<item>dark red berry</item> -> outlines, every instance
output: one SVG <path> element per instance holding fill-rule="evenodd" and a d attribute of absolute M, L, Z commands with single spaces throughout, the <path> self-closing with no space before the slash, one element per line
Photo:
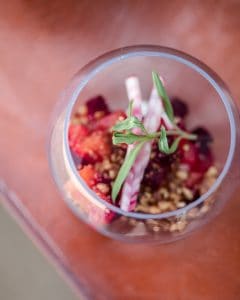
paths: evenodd
<path fill-rule="evenodd" d="M 185 130 L 186 130 L 186 126 L 185 122 L 183 118 L 179 118 L 176 123 L 176 124 L 180 129 Z"/>
<path fill-rule="evenodd" d="M 149 161 L 157 164 L 163 168 L 169 168 L 171 163 L 177 158 L 177 154 L 175 153 L 169 155 L 159 151 L 158 145 L 155 141 L 152 146 L 151 161 Z M 170 145 L 172 141 L 169 141 Z"/>
<path fill-rule="evenodd" d="M 183 118 L 188 114 L 189 110 L 187 104 L 183 101 L 176 97 L 172 98 L 171 100 L 174 113 L 175 116 Z"/>
<path fill-rule="evenodd" d="M 210 148 L 209 145 L 213 140 L 213 138 L 211 134 L 210 134 L 208 130 L 202 127 L 198 127 L 193 130 L 192 129 L 192 133 L 197 135 L 197 140 L 195 144 L 199 154 L 199 160 L 196 169 L 200 172 L 205 172 L 213 163 L 213 156 Z"/>
<path fill-rule="evenodd" d="M 87 112 L 87 113 L 91 118 L 97 112 L 103 112 L 105 115 L 109 113 L 110 112 L 107 104 L 106 103 L 105 99 L 100 95 L 93 98 L 92 98 L 86 102 Z"/>
<path fill-rule="evenodd" d="M 151 187 L 154 190 L 158 188 L 159 188 L 163 181 L 166 177 L 167 173 L 165 169 L 163 168 L 159 168 L 159 170 L 154 169 L 150 167 L 149 167 L 146 171 L 144 175 L 143 181 L 144 185 Z"/>
<path fill-rule="evenodd" d="M 164 154 L 159 151 L 158 146 L 156 142 L 154 142 L 152 147 L 151 158 L 146 169 L 144 174 L 143 183 L 153 189 L 157 189 L 161 184 L 166 177 L 170 168 L 173 155 L 168 155 Z"/>
<path fill-rule="evenodd" d="M 197 142 L 200 142 L 209 143 L 213 141 L 213 137 L 212 136 L 209 132 L 208 130 L 203 127 L 198 127 L 194 129 L 193 128 L 192 133 L 197 135 Z"/>

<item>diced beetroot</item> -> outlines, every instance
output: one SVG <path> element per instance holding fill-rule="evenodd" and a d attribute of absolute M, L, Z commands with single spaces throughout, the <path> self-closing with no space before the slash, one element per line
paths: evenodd
<path fill-rule="evenodd" d="M 196 128 L 192 130 L 192 133 L 197 135 L 197 140 L 198 142 L 202 142 L 209 143 L 213 141 L 213 137 L 212 136 L 206 128 L 202 127 L 196 127 Z"/>
<path fill-rule="evenodd" d="M 106 130 L 112 128 L 117 122 L 126 118 L 126 116 L 125 112 L 121 111 L 117 111 L 115 112 L 110 114 L 102 118 L 94 123 L 94 129 L 97 130 L 101 129 L 102 130 Z"/>
<path fill-rule="evenodd" d="M 159 151 L 158 145 L 156 141 L 154 141 L 152 145 L 151 159 L 149 163 L 149 165 L 152 163 L 158 164 L 161 168 L 169 169 L 172 162 L 173 162 L 177 159 L 177 155 L 176 153 L 170 154 L 164 154 L 163 152 Z M 172 142 L 170 139 L 169 141 L 170 145 Z M 170 138 L 169 136 L 168 138 Z"/>
<path fill-rule="evenodd" d="M 96 112 L 103 112 L 105 115 L 109 113 L 110 112 L 105 100 L 100 94 L 99 96 L 97 96 L 88 100 L 86 103 L 87 111 L 88 116 L 93 117 Z"/>
<path fill-rule="evenodd" d="M 151 158 L 146 168 L 143 179 L 143 183 L 148 186 L 149 186 L 153 189 L 158 189 L 161 184 L 164 179 L 165 179 L 168 172 L 169 171 L 172 160 L 173 155 L 167 155 L 159 151 L 158 146 L 156 142 L 155 141 L 152 145 Z"/>
<path fill-rule="evenodd" d="M 209 144 L 213 141 L 213 139 L 211 135 L 205 128 L 201 127 L 196 127 L 192 132 L 192 133 L 197 135 L 197 137 L 196 146 L 199 152 L 210 161 L 211 152 L 209 148 Z M 205 160 L 205 159 L 206 158 L 202 159 Z"/>
<path fill-rule="evenodd" d="M 196 165 L 198 161 L 198 153 L 195 144 L 194 144 L 191 142 L 186 140 L 182 140 L 179 145 L 179 150 L 180 162 L 189 166 L 190 170 L 194 170 Z"/>
<path fill-rule="evenodd" d="M 70 125 L 69 127 L 68 136 L 70 149 L 71 147 L 73 150 L 77 143 L 81 142 L 82 138 L 86 137 L 89 133 L 89 131 L 87 127 L 83 125 Z"/>
<path fill-rule="evenodd" d="M 185 130 L 186 130 L 186 126 L 185 122 L 183 118 L 179 118 L 179 119 L 176 124 L 180 129 Z"/>
<path fill-rule="evenodd" d="M 194 172 L 198 172 L 203 174 L 213 163 L 213 156 L 210 149 L 208 147 L 202 148 L 200 147 L 198 143 L 191 143 L 193 142 L 183 140 L 180 144 L 179 150 L 180 160 L 182 164 L 184 164 L 188 165 L 190 170 Z"/>
<path fill-rule="evenodd" d="M 150 187 L 154 190 L 158 188 L 159 188 L 163 181 L 166 177 L 167 173 L 165 168 L 162 168 L 154 169 L 151 164 L 149 164 L 145 172 L 143 179 L 143 183 L 146 185 Z"/>
<path fill-rule="evenodd" d="M 74 150 L 82 159 L 91 163 L 95 162 L 100 161 L 105 157 L 109 156 L 110 155 L 111 149 L 111 137 L 105 133 L 101 131 L 95 131 L 84 139 L 79 143 L 75 146 Z"/>
<path fill-rule="evenodd" d="M 172 98 L 171 100 L 174 113 L 174 115 L 179 117 L 183 118 L 188 114 L 189 110 L 187 104 L 183 101 L 176 97 Z"/>
<path fill-rule="evenodd" d="M 213 163 L 213 157 L 212 153 L 210 149 L 206 150 L 206 149 L 203 151 L 199 151 L 198 161 L 195 167 L 195 170 L 202 173 L 206 172 L 208 169 Z"/>

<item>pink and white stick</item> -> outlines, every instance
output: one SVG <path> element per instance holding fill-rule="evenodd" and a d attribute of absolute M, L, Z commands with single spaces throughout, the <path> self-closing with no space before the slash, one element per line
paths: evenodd
<path fill-rule="evenodd" d="M 133 101 L 133 108 L 132 106 L 133 112 L 132 110 L 133 115 L 140 119 L 141 121 L 142 117 L 142 111 L 141 107 L 142 103 L 142 98 L 141 93 L 139 80 L 137 77 L 133 76 L 126 78 L 125 84 L 129 101 Z"/>
<path fill-rule="evenodd" d="M 133 101 L 132 112 L 133 116 L 135 116 L 141 120 L 143 116 L 142 115 L 142 100 L 140 86 L 138 78 L 134 76 L 127 78 L 125 82 L 127 93 L 129 101 Z M 130 211 L 131 194 L 132 186 L 128 184 L 130 183 L 133 178 L 134 180 L 133 175 L 130 170 L 130 172 L 124 183 L 121 196 L 120 202 L 120 206 L 123 210 L 128 211 Z M 130 153 L 135 146 L 136 145 L 128 145 L 127 152 L 126 156 Z M 135 128 L 134 133 L 138 134 L 141 130 Z"/>
<path fill-rule="evenodd" d="M 137 199 L 140 187 L 141 182 L 144 174 L 145 169 L 149 161 L 151 152 L 151 142 L 147 142 L 143 147 L 137 157 L 135 162 L 130 171 L 128 176 L 125 181 L 122 193 L 121 200 L 120 204 L 122 209 L 126 211 L 132 211 L 136 207 Z M 160 122 L 161 116 L 163 112 L 163 107 L 162 103 L 159 98 L 155 89 L 153 89 L 151 95 L 148 105 L 148 110 L 144 121 L 144 125 L 146 129 L 150 132 L 154 132 L 158 129 Z"/>

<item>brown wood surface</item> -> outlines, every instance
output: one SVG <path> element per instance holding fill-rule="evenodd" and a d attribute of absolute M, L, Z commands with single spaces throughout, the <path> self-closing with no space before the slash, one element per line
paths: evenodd
<path fill-rule="evenodd" d="M 240 299 L 240 201 L 238 192 L 229 202 L 223 213 L 208 225 L 185 240 L 162 246 L 127 245 L 102 237 L 76 219 L 61 200 L 50 177 L 46 156 L 46 140 L 50 115 L 61 91 L 75 72 L 92 58 L 110 49 L 131 44 L 159 44 L 180 49 L 202 60 L 215 70 L 227 83 L 236 99 L 240 99 L 240 1 L 86 1 L 48 0 L 30 1 L 2 1 L 0 3 L 0 137 L 0 175 L 6 182 L 20 197 L 20 202 L 30 213 L 42 232 L 46 232 L 53 242 L 63 262 L 74 275 L 77 282 L 83 284 L 90 299 L 134 299 L 185 300 L 200 299 L 211 300 L 224 299 L 235 300 Z"/>

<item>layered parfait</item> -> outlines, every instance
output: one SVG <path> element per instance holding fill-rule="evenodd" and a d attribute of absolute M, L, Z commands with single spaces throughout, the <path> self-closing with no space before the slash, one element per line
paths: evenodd
<path fill-rule="evenodd" d="M 118 207 L 124 212 L 132 212 L 144 214 L 160 214 L 181 209 L 195 201 L 209 189 L 217 178 L 218 173 L 211 147 L 213 140 L 211 133 L 201 124 L 195 128 L 187 128 L 186 117 L 190 112 L 188 106 L 183 100 L 176 97 L 170 99 L 166 90 L 164 80 L 156 72 L 152 72 L 153 86 L 148 102 L 142 99 L 139 79 L 134 76 L 127 78 L 125 82 L 127 95 L 129 103 L 125 110 L 111 110 L 107 103 L 107 99 L 99 95 L 88 100 L 79 106 L 72 117 L 68 132 L 69 144 L 74 162 L 79 175 L 96 195 L 106 202 Z M 93 205 L 87 204 L 68 186 L 68 191 L 74 204 L 80 208 L 87 216 L 91 220 L 105 226 L 126 222 L 127 218 L 119 215 L 107 207 L 104 211 L 98 211 Z M 164 219 L 158 220 L 150 218 L 143 223 L 147 229 L 155 233 L 161 231 L 168 231 L 172 232 L 184 230 L 187 225 L 186 218 L 172 221 Z M 214 200 L 205 201 L 202 206 L 191 210 L 188 217 L 194 218 L 207 212 Z M 134 227 L 134 221 L 129 218 L 129 224 Z"/>

